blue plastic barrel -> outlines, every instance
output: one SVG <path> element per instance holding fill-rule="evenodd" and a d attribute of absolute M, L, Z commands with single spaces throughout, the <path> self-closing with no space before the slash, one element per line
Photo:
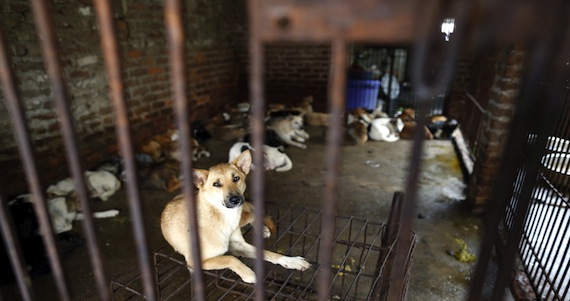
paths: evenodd
<path fill-rule="evenodd" d="M 349 79 L 347 82 L 346 95 L 346 109 L 349 110 L 360 107 L 365 108 L 370 110 L 374 110 L 377 105 L 378 94 L 380 85 L 380 80 Z"/>

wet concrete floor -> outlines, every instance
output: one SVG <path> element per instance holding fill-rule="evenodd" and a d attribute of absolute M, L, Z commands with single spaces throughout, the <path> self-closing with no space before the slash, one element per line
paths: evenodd
<path fill-rule="evenodd" d="M 447 140 L 432 140 L 425 143 L 421 174 L 419 178 L 418 211 L 414 219 L 414 228 L 418 234 L 407 300 L 464 300 L 475 264 L 460 262 L 450 254 L 460 249 L 458 240 L 466 243 L 467 251 L 475 254 L 479 245 L 482 228 L 481 219 L 471 215 L 462 201 L 464 185 L 459 163 L 451 141 Z M 341 184 L 338 188 L 337 211 L 339 215 L 360 217 L 385 222 L 387 218 L 394 192 L 403 191 L 409 166 L 411 141 L 402 140 L 392 143 L 370 141 L 360 146 L 347 145 L 342 147 Z M 321 207 L 325 172 L 325 146 L 322 128 L 308 128 L 311 136 L 306 150 L 290 147 L 286 151 L 293 162 L 293 169 L 283 173 L 271 172 L 266 173 L 266 201 L 281 204 L 292 204 L 314 208 Z M 106 202 L 94 201 L 94 210 L 118 209 L 122 212 L 116 218 L 95 220 L 104 258 L 106 271 L 110 278 L 137 265 L 137 257 L 125 189 L 123 188 Z M 95 289 L 87 248 L 84 244 L 63 261 L 73 300 L 79 299 Z M 166 244 L 160 232 L 159 218 L 165 203 L 177 194 L 143 189 L 141 193 L 147 237 L 150 251 L 158 249 Z M 211 158 L 205 158 L 195 163 L 195 168 L 206 168 L 214 164 L 226 161 L 231 142 L 212 139 L 205 144 L 212 154 Z M 51 276 L 44 276 L 34 280 L 34 289 L 38 300 L 59 300 Z M 3 300 L 18 300 L 16 286 L 5 286 L 1 288 Z M 81 236 L 81 224 L 76 221 L 74 231 Z"/>

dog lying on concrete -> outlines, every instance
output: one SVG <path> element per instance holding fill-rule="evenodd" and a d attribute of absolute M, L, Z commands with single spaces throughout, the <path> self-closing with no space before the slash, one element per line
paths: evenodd
<path fill-rule="evenodd" d="M 281 148 L 264 145 L 263 148 L 264 162 L 264 166 L 265 170 L 274 170 L 278 172 L 282 172 L 290 170 L 292 167 L 292 162 L 290 158 L 285 154 Z M 253 147 L 249 143 L 245 142 L 237 142 L 230 148 L 229 153 L 229 158 L 228 163 L 232 162 L 243 152 L 247 150 L 251 152 L 253 151 Z M 253 164 L 251 165 L 252 169 L 253 169 Z"/>
<path fill-rule="evenodd" d="M 280 140 L 286 144 L 298 147 L 304 149 L 307 147 L 304 143 L 310 137 L 308 133 L 304 130 L 303 121 L 303 117 L 300 113 L 300 115 L 288 115 L 284 117 L 276 117 L 272 118 L 267 121 L 267 129 L 275 131 Z"/>
<path fill-rule="evenodd" d="M 114 174 L 105 170 L 99 170 L 95 171 L 85 171 L 85 182 L 90 194 L 90 198 L 98 198 L 105 201 L 117 191 L 121 188 L 121 183 Z M 75 191 L 75 184 L 72 178 L 67 178 L 54 184 L 49 186 L 46 191 L 49 197 L 62 196 L 68 196 Z"/>

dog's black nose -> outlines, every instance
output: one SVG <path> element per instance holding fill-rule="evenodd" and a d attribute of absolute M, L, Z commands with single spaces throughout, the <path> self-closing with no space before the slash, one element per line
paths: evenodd
<path fill-rule="evenodd" d="M 231 196 L 229 200 L 230 204 L 235 205 L 239 205 L 242 200 L 241 196 L 233 195 L 235 196 Z"/>
<path fill-rule="evenodd" d="M 244 198 L 243 196 L 238 194 L 239 195 L 233 195 L 228 198 L 224 201 L 224 205 L 228 208 L 234 208 L 239 206 L 243 204 L 244 200 Z"/>

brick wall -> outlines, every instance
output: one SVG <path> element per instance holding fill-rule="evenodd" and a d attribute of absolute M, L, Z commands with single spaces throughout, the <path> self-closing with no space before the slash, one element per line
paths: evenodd
<path fill-rule="evenodd" d="M 473 172 L 468 186 L 469 190 L 467 196 L 469 201 L 475 213 L 484 213 L 487 204 L 491 199 L 493 187 L 503 153 L 503 147 L 508 136 L 512 118 L 514 113 L 524 67 L 524 52 L 516 48 L 498 50 L 494 59 L 496 63 L 496 70 L 492 86 L 489 92 L 487 110 L 482 119 L 478 144 L 475 153 L 475 163 Z"/>
<path fill-rule="evenodd" d="M 304 96 L 311 95 L 315 96 L 315 102 L 314 109 L 317 111 L 326 111 L 328 79 L 330 71 L 330 45 L 322 44 L 294 43 L 273 43 L 265 45 L 265 66 L 264 72 L 266 99 L 268 103 L 274 103 L 297 104 Z M 246 92 L 246 88 L 241 90 Z"/>
<path fill-rule="evenodd" d="M 117 151 L 113 114 L 100 47 L 95 12 L 92 1 L 55 0 L 52 9 L 52 14 L 59 40 L 71 110 L 74 117 L 82 155 L 85 159 L 87 168 Z M 125 91 L 135 143 L 146 137 L 161 131 L 172 123 L 172 101 L 170 90 L 162 1 L 150 0 L 134 1 L 112 1 L 119 39 L 125 85 Z M 222 104 L 234 101 L 243 64 L 240 57 L 245 49 L 245 2 L 194 0 L 186 2 L 187 62 L 189 86 L 189 103 L 191 117 L 205 116 Z M 6 0 L 0 6 L 0 22 L 7 40 L 22 102 L 25 108 L 32 140 L 39 159 L 38 163 L 44 185 L 67 176 L 68 172 L 57 118 L 28 1 L 20 0 Z M 20 161 L 6 108 L 2 104 L 0 112 L 0 167 L 3 171 L 1 178 L 5 192 L 9 194 L 26 192 L 26 187 Z"/>

